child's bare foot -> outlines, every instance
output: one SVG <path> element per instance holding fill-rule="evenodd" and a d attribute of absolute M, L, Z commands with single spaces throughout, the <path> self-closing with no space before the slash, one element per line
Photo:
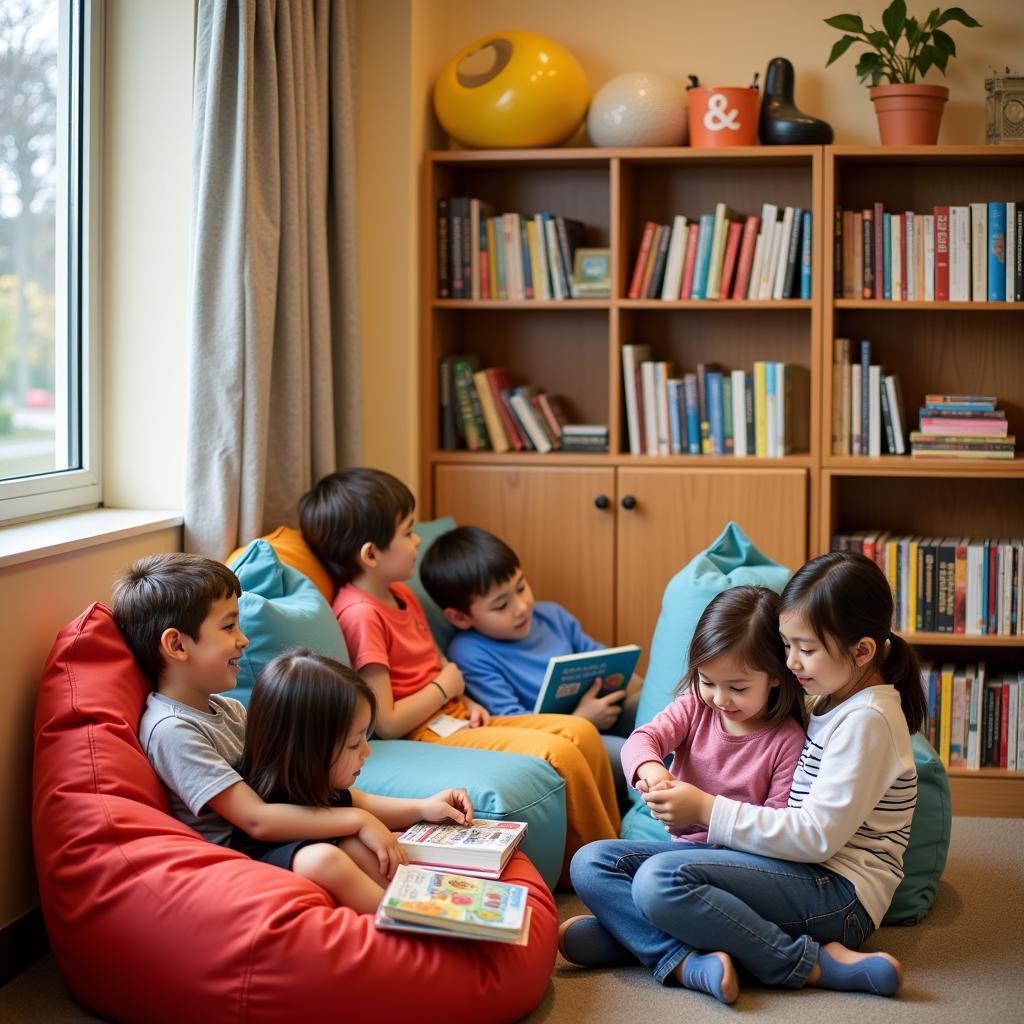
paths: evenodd
<path fill-rule="evenodd" d="M 558 950 L 565 959 L 579 967 L 601 967 L 635 963 L 635 957 L 611 935 L 595 917 L 590 915 L 580 915 L 568 919 L 558 927 Z"/>
<path fill-rule="evenodd" d="M 886 996 L 895 995 L 902 983 L 902 966 L 898 960 L 885 952 L 855 952 L 836 941 L 820 946 L 819 961 L 808 977 L 807 984 L 843 991 L 863 991 Z"/>
<path fill-rule="evenodd" d="M 684 987 L 709 994 L 726 1004 L 734 1003 L 739 993 L 739 982 L 735 967 L 729 955 L 723 952 L 714 952 L 703 955 L 692 951 L 676 969 L 676 977 Z"/>

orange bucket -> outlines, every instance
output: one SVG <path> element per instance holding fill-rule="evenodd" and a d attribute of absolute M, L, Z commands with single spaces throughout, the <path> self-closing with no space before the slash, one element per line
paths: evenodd
<path fill-rule="evenodd" d="M 687 92 L 690 143 L 691 147 L 724 147 L 756 145 L 757 139 L 760 94 L 757 89 L 746 87 L 708 87 L 698 86 L 690 88 Z"/>

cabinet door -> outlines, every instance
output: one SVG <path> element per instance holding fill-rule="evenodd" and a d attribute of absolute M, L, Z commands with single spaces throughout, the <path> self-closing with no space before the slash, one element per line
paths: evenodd
<path fill-rule="evenodd" d="M 494 532 L 515 550 L 537 599 L 557 601 L 573 613 L 592 637 L 610 644 L 613 636 L 614 566 L 614 472 L 611 468 L 549 467 L 514 468 L 506 466 L 435 465 L 434 511 L 437 516 L 450 515 L 461 525 L 477 525 Z M 594 504 L 599 495 L 608 499 L 604 510 Z"/>
<path fill-rule="evenodd" d="M 648 649 L 659 613 L 664 588 L 673 575 L 718 536 L 730 520 L 736 522 L 767 556 L 795 570 L 807 559 L 807 475 L 805 469 L 648 469 L 618 469 L 617 508 L 618 535 L 616 643 L 636 642 Z"/>

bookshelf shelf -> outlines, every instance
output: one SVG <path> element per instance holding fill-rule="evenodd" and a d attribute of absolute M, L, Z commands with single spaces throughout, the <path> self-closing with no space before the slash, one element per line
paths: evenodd
<path fill-rule="evenodd" d="M 420 373 L 422 512 L 480 524 L 503 536 L 520 555 L 538 594 L 572 607 L 590 634 L 608 643 L 647 642 L 658 616 L 662 591 L 672 574 L 718 535 L 725 520 L 736 518 L 765 553 L 791 567 L 829 548 L 834 533 L 879 530 L 926 536 L 1015 537 L 1024 529 L 1024 303 L 884 301 L 833 298 L 834 210 L 884 204 L 886 210 L 929 212 L 937 205 L 1024 198 L 1024 146 L 808 147 L 720 149 L 562 149 L 539 151 L 450 151 L 426 154 L 423 175 Z M 749 371 L 756 359 L 801 365 L 810 377 L 808 450 L 781 458 L 630 455 L 622 383 L 622 349 L 629 344 L 649 344 L 653 357 L 690 372 L 701 361 Z M 809 209 L 813 215 L 811 300 L 670 301 L 626 298 L 646 220 L 665 225 L 678 212 L 692 219 L 720 202 L 743 214 L 757 214 L 765 202 Z M 436 202 L 454 196 L 475 196 L 502 211 L 550 211 L 585 224 L 588 244 L 611 252 L 611 299 L 509 302 L 436 299 Z M 872 358 L 899 376 L 909 430 L 927 393 L 996 394 L 1019 444 L 1014 460 L 998 461 L 833 455 L 831 440 L 832 363 L 835 337 L 872 340 Z M 514 378 L 563 397 L 571 421 L 608 424 L 609 452 L 536 454 L 439 450 L 437 365 L 442 356 L 476 354 L 482 366 L 503 366 Z M 1024 815 L 1024 772 L 951 770 L 955 814 Z M 907 638 L 929 656 L 964 662 L 983 660 L 996 672 L 1024 666 L 1024 637 L 911 632 Z"/>

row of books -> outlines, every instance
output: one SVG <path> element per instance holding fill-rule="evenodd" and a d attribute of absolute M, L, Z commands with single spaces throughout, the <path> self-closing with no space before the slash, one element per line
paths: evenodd
<path fill-rule="evenodd" d="M 924 661 L 921 667 L 921 682 L 927 701 L 928 713 L 924 733 L 947 767 L 978 768 L 1000 768 L 1012 771 L 1024 771 L 1024 704 L 1021 699 L 1024 688 L 1024 670 L 988 675 L 985 663 L 961 665 Z"/>
<path fill-rule="evenodd" d="M 608 425 L 571 424 L 559 399 L 529 385 L 516 385 L 508 371 L 501 367 L 482 368 L 476 355 L 443 356 L 439 361 L 440 428 L 439 435 L 441 449 L 448 451 L 462 449 L 503 453 L 510 451 L 534 451 L 546 453 L 556 450 L 583 452 L 603 452 L 608 450 Z"/>
<path fill-rule="evenodd" d="M 888 531 L 840 532 L 832 537 L 832 550 L 854 551 L 874 560 L 886 575 L 895 599 L 893 628 L 903 633 L 932 632 L 984 636 L 1024 636 L 1024 537 L 1006 538 L 931 537 L 895 534 Z"/>
<path fill-rule="evenodd" d="M 882 367 L 871 362 L 872 352 L 870 340 L 861 340 L 859 347 L 859 360 L 853 360 L 851 339 L 837 337 L 834 342 L 831 437 L 833 454 L 880 456 L 884 449 L 887 454 L 903 455 L 907 453 L 905 421 L 898 375 L 885 373 Z"/>
<path fill-rule="evenodd" d="M 671 224 L 645 223 L 627 294 L 630 299 L 699 300 L 811 298 L 812 216 L 810 210 L 786 206 L 781 212 L 775 204 L 764 203 L 760 216 L 743 216 L 722 203 L 718 203 L 714 212 L 704 214 L 692 222 L 682 215 L 675 215 Z"/>
<path fill-rule="evenodd" d="M 1024 202 L 993 202 L 934 206 L 932 213 L 886 212 L 881 202 L 858 211 L 835 206 L 834 292 L 835 298 L 917 301 L 1024 302 Z"/>
<path fill-rule="evenodd" d="M 584 224 L 577 220 L 545 213 L 522 215 L 516 212 L 496 213 L 490 203 L 472 197 L 438 198 L 437 205 L 437 296 L 442 299 L 562 300 L 573 297 L 573 255 L 576 249 L 586 245 Z"/>
<path fill-rule="evenodd" d="M 997 397 L 993 396 L 953 395 L 928 395 L 920 412 L 919 430 L 911 433 L 910 438 L 912 455 L 919 458 L 1014 459 L 1016 438 L 1008 432 L 1008 423 L 1005 411 L 996 408 Z"/>
<path fill-rule="evenodd" d="M 756 361 L 751 372 L 724 369 L 716 363 L 697 363 L 696 371 L 677 375 L 670 361 L 653 359 L 650 345 L 628 344 L 622 347 L 623 385 L 630 455 L 691 455 L 780 457 L 794 451 L 807 451 L 809 442 L 809 376 L 804 366 L 773 361 Z"/>

